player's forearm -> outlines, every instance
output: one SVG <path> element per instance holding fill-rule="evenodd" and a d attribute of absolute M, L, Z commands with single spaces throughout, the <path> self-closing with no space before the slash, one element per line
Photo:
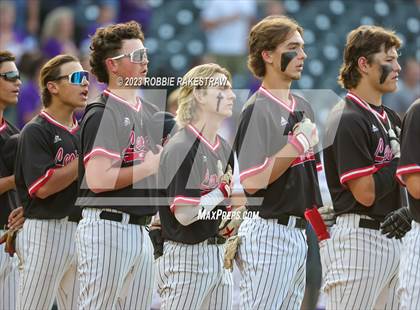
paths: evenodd
<path fill-rule="evenodd" d="M 43 186 L 39 188 L 35 194 L 39 198 L 44 199 L 54 194 L 63 190 L 69 186 L 77 179 L 78 173 L 78 159 L 76 159 L 71 162 L 65 166 L 60 168 L 56 168 L 53 174 Z"/>
<path fill-rule="evenodd" d="M 119 190 L 129 186 L 151 175 L 152 173 L 148 166 L 143 164 L 130 167 L 120 168 L 110 168 L 104 171 L 102 166 L 98 169 L 87 169 L 86 171 L 87 183 L 89 187 L 93 192 L 98 193 Z"/>
<path fill-rule="evenodd" d="M 253 194 L 259 190 L 265 188 L 272 183 L 282 176 L 299 154 L 293 145 L 288 144 L 270 158 L 270 162 L 263 170 L 258 173 L 243 180 L 241 183 L 245 191 L 251 194 Z"/>
<path fill-rule="evenodd" d="M 200 206 L 194 205 L 183 205 L 179 206 L 176 206 L 176 208 L 174 214 L 175 217 L 180 224 L 184 226 L 187 226 L 193 223 L 198 220 L 198 215 L 200 208 Z"/>
<path fill-rule="evenodd" d="M 0 195 L 1 195 L 6 192 L 15 188 L 15 179 L 14 175 L 9 176 L 0 178 Z"/>
<path fill-rule="evenodd" d="M 411 196 L 415 199 L 420 199 L 420 173 L 411 173 L 413 174 L 408 174 L 404 176 L 405 181 L 407 189 Z"/>

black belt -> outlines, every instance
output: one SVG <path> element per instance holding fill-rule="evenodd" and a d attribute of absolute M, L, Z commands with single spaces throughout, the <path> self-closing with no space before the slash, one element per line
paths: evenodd
<path fill-rule="evenodd" d="M 130 215 L 129 220 L 129 224 L 145 226 L 151 223 L 152 216 L 142 216 Z M 119 213 L 104 211 L 102 211 L 99 215 L 101 219 L 113 221 L 118 222 L 122 222 L 123 218 L 123 214 Z"/>
<path fill-rule="evenodd" d="M 211 237 L 207 239 L 205 240 L 207 240 L 207 244 L 223 244 L 227 241 L 226 240 L 224 237 L 220 236 L 214 236 L 216 237 Z"/>
<path fill-rule="evenodd" d="M 375 230 L 379 230 L 380 228 L 381 222 L 376 220 L 370 219 L 360 218 L 359 223 L 359 227 L 362 228 L 366 228 Z"/>
<path fill-rule="evenodd" d="M 298 218 L 297 216 L 295 224 L 295 228 L 305 229 L 307 225 L 307 221 L 303 218 Z M 283 225 L 287 226 L 289 222 L 290 216 L 286 215 L 283 215 L 277 218 L 277 223 Z"/>
<path fill-rule="evenodd" d="M 70 218 L 69 216 L 68 221 L 70 222 L 79 223 L 79 220 L 78 219 Z"/>

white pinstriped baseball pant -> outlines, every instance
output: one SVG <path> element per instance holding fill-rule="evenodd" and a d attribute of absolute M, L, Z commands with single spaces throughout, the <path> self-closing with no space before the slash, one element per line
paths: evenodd
<path fill-rule="evenodd" d="M 15 309 L 16 297 L 18 281 L 17 260 L 16 256 L 10 258 L 9 254 L 4 252 L 5 243 L 0 246 L 0 310 Z M 0 236 L 6 231 L 0 229 Z"/>
<path fill-rule="evenodd" d="M 320 251 L 323 274 L 323 289 L 326 295 L 326 309 L 331 310 L 353 309 L 357 310 L 378 309 L 398 309 L 399 301 L 396 294 L 398 279 L 398 272 L 400 257 L 401 241 L 394 239 L 389 239 L 378 230 L 358 227 L 360 218 L 370 218 L 364 215 L 350 214 L 337 216 L 337 223 L 331 228 L 331 238 L 320 243 Z"/>

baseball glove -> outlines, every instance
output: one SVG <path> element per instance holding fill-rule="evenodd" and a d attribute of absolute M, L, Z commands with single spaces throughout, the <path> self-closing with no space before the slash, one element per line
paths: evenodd
<path fill-rule="evenodd" d="M 0 238 L 0 244 L 1 244 L 5 243 L 5 249 L 4 247 L 5 253 L 8 253 L 12 258 L 15 252 L 15 245 L 16 235 L 17 231 L 12 229 L 8 229 Z"/>
<path fill-rule="evenodd" d="M 233 262 L 237 252 L 237 250 L 241 240 L 239 236 L 235 234 L 235 236 L 229 238 L 226 243 L 225 247 L 224 258 L 224 268 L 231 271 L 233 270 Z"/>

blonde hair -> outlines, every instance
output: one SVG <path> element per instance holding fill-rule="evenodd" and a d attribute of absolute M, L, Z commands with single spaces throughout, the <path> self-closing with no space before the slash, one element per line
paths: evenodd
<path fill-rule="evenodd" d="M 231 81 L 231 75 L 228 70 L 215 63 L 211 63 L 207 64 L 204 64 L 194 67 L 185 74 L 182 81 L 178 96 L 178 106 L 176 118 L 175 118 L 178 125 L 182 128 L 189 124 L 196 119 L 197 113 L 197 104 L 194 99 L 193 92 L 196 89 L 205 89 L 210 86 L 209 79 L 218 73 L 224 74 L 230 83 Z"/>
<path fill-rule="evenodd" d="M 42 29 L 42 41 L 46 41 L 50 38 L 60 38 L 60 22 L 64 19 L 69 18 L 73 19 L 74 15 L 73 11 L 69 8 L 65 7 L 58 7 L 48 14 L 44 21 L 44 25 Z"/>

